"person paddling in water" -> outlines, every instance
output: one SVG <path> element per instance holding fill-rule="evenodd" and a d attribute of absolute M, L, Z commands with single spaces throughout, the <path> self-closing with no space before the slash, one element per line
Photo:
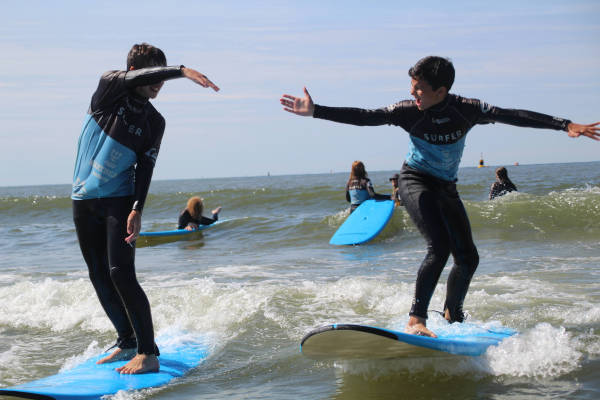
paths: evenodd
<path fill-rule="evenodd" d="M 391 195 L 385 195 L 376 193 L 366 171 L 364 164 L 362 161 L 357 160 L 352 163 L 350 176 L 345 187 L 346 199 L 351 205 L 350 212 L 352 212 L 362 204 L 366 200 L 370 199 L 383 200 L 387 200 L 391 199 Z"/>
<path fill-rule="evenodd" d="M 469 220 L 456 188 L 457 174 L 467 134 L 474 125 L 498 122 L 518 126 L 559 130 L 567 132 L 570 137 L 586 136 L 595 140 L 600 140 L 600 123 L 585 125 L 531 111 L 507 109 L 493 106 L 476 99 L 465 98 L 449 93 L 454 81 L 455 71 L 450 60 L 436 56 L 429 56 L 420 60 L 408 71 L 411 81 L 410 93 L 415 99 L 401 101 L 386 107 L 370 110 L 357 108 L 331 107 L 315 104 L 305 87 L 303 98 L 285 94 L 279 99 L 285 110 L 294 114 L 362 126 L 393 125 L 400 126 L 409 133 L 410 143 L 409 151 L 399 175 L 399 193 L 406 210 L 426 241 L 427 253 L 418 271 L 414 296 L 406 329 L 407 333 L 436 337 L 435 333 L 426 327 L 428 305 L 442 271 L 451 253 L 455 262 L 448 277 L 446 297 L 443 314 L 449 322 L 460 322 L 464 320 L 463 303 L 473 275 L 479 263 L 479 256 L 473 240 Z"/>
<path fill-rule="evenodd" d="M 161 50 L 146 43 L 133 45 L 127 57 L 127 69 L 123 71 L 109 71 L 103 74 L 92 98 L 79 140 L 72 189 L 73 216 L 80 248 L 89 271 L 90 279 L 102 306 L 117 332 L 116 349 L 108 356 L 98 361 L 99 364 L 130 359 L 124 366 L 115 370 L 125 374 L 159 371 L 158 349 L 154 341 L 154 332 L 149 300 L 137 280 L 134 267 L 135 243 L 140 231 L 142 212 L 165 127 L 165 120 L 148 100 L 156 98 L 165 80 L 184 77 L 203 87 L 219 90 L 207 77 L 193 69 L 182 66 L 167 66 L 165 55 Z"/>

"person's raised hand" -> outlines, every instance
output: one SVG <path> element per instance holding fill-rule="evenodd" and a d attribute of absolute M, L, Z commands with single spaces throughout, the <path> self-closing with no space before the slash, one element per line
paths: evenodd
<path fill-rule="evenodd" d="M 314 112 L 314 104 L 310 95 L 304 86 L 304 98 L 297 97 L 286 94 L 284 94 L 280 100 L 280 103 L 284 106 L 284 110 L 298 115 L 305 116 L 313 116 Z"/>
<path fill-rule="evenodd" d="M 215 91 L 220 91 L 219 87 L 217 86 L 209 79 L 203 74 L 191 68 L 183 67 L 182 70 L 183 76 L 206 88 L 210 87 Z"/>
<path fill-rule="evenodd" d="M 596 123 L 584 125 L 584 124 L 569 123 L 568 128 L 568 136 L 575 138 L 583 135 L 595 140 L 600 140 L 600 122 L 596 122 Z"/>

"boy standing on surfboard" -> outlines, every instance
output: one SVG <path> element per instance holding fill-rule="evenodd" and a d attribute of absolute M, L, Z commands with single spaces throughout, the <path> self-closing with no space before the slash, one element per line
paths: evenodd
<path fill-rule="evenodd" d="M 449 59 L 430 55 L 418 61 L 408 72 L 411 79 L 411 94 L 415 100 L 405 100 L 383 108 L 371 110 L 355 108 L 330 107 L 314 104 L 306 88 L 302 98 L 284 94 L 280 100 L 284 110 L 295 114 L 361 126 L 392 125 L 400 126 L 410 134 L 410 149 L 399 175 L 399 190 L 401 199 L 411 218 L 427 242 L 427 254 L 418 271 L 414 297 L 406 329 L 407 333 L 436 337 L 426 326 L 427 311 L 432 294 L 448 258 L 451 253 L 455 263 L 448 277 L 444 314 L 449 322 L 462 322 L 464 318 L 462 307 L 472 277 L 478 265 L 479 257 L 473 240 L 469 221 L 463 204 L 456 189 L 457 173 L 465 143 L 466 134 L 474 125 L 498 122 L 518 126 L 559 130 L 566 131 L 570 137 L 586 136 L 595 140 L 600 140 L 600 123 L 585 125 L 527 110 L 502 109 L 475 99 L 465 98 L 449 93 L 455 78 L 454 66 Z"/>
<path fill-rule="evenodd" d="M 185 77 L 202 86 L 220 90 L 207 77 L 193 69 L 182 66 L 167 66 L 165 54 L 156 47 L 144 43 L 134 45 L 128 54 L 126 71 L 109 71 L 103 74 L 91 102 L 79 140 L 72 188 L 73 216 L 80 247 L 89 271 L 90 278 L 103 308 L 117 331 L 116 351 L 97 363 L 103 363 L 127 359 L 132 359 L 117 371 L 128 374 L 159 371 L 158 350 L 155 344 L 152 319 L 149 302 L 136 277 L 134 263 L 135 243 L 141 228 L 141 216 L 165 127 L 164 119 L 148 100 L 156 98 L 165 80 Z"/>

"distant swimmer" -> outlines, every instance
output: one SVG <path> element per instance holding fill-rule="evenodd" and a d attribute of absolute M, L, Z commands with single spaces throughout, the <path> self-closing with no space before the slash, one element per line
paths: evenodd
<path fill-rule="evenodd" d="M 395 207 L 396 206 L 403 206 L 400 196 L 398 182 L 399 178 L 399 174 L 397 173 L 388 179 L 391 183 L 392 182 L 393 191 L 392 192 L 391 198 L 394 202 Z"/>
<path fill-rule="evenodd" d="M 411 81 L 411 94 L 414 100 L 406 100 L 378 109 L 367 109 L 344 107 L 332 107 L 315 104 L 306 88 L 302 97 L 285 94 L 279 99 L 285 111 L 300 115 L 360 126 L 394 125 L 401 127 L 409 133 L 410 147 L 400 174 L 399 183 L 400 196 L 407 212 L 427 242 L 427 252 L 417 275 L 414 298 L 405 331 L 409 333 L 433 337 L 437 336 L 426 327 L 428 307 L 436 285 L 450 255 L 454 257 L 454 265 L 448 277 L 444 314 L 449 322 L 463 322 L 463 303 L 473 275 L 479 263 L 479 256 L 473 240 L 469 219 L 456 188 L 457 174 L 464 148 L 466 136 L 473 126 L 498 122 L 517 126 L 561 130 L 567 132 L 570 137 L 586 136 L 594 140 L 600 140 L 600 123 L 585 125 L 527 110 L 505 109 L 493 106 L 477 99 L 466 98 L 449 93 L 455 79 L 455 71 L 451 61 L 443 57 L 429 56 L 420 60 L 408 71 Z"/>
<path fill-rule="evenodd" d="M 195 196 L 188 199 L 186 207 L 179 215 L 178 224 L 178 229 L 194 230 L 198 229 L 199 225 L 210 225 L 218 220 L 218 215 L 222 208 L 220 206 L 212 210 L 212 218 L 205 217 L 202 215 L 204 206 L 203 205 L 203 201 L 199 196 Z"/>
<path fill-rule="evenodd" d="M 497 197 L 502 196 L 508 193 L 513 191 L 517 191 L 516 187 L 510 179 L 508 175 L 507 171 L 505 167 L 500 167 L 495 170 L 496 176 L 496 180 L 491 186 L 489 196 L 489 201 Z"/>
<path fill-rule="evenodd" d="M 381 200 L 390 199 L 391 195 L 384 195 L 375 193 L 371 182 L 368 176 L 362 161 L 354 161 L 351 168 L 350 176 L 346 185 L 346 200 L 351 203 L 350 211 L 352 212 L 364 201 L 372 198 L 374 199 Z"/>
<path fill-rule="evenodd" d="M 98 364 L 128 359 L 127 364 L 115 370 L 124 374 L 135 374 L 159 370 L 158 349 L 154 340 L 154 330 L 149 300 L 135 276 L 135 242 L 140 233 L 143 209 L 165 128 L 165 120 L 149 100 L 156 98 L 166 79 L 186 78 L 203 87 L 219 90 L 206 76 L 195 70 L 181 65 L 167 66 L 165 55 L 161 50 L 146 43 L 134 45 L 128 52 L 126 70 L 111 70 L 103 74 L 93 95 L 79 139 L 72 188 L 73 217 L 81 251 L 88 268 L 89 276 L 103 309 L 113 325 L 117 335 L 115 349 L 110 355 L 99 360 Z"/>

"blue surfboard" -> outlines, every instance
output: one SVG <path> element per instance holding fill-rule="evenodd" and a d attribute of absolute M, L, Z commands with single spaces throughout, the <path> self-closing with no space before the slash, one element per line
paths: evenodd
<path fill-rule="evenodd" d="M 140 232 L 139 237 L 167 237 L 172 236 L 187 235 L 201 231 L 208 228 L 213 227 L 221 223 L 228 221 L 229 220 L 218 220 L 213 223 L 209 225 L 199 225 L 198 229 L 192 230 L 180 229 L 159 231 L 147 232 Z"/>
<path fill-rule="evenodd" d="M 107 354 L 99 355 L 73 368 L 48 377 L 13 387 L 0 388 L 0 396 L 5 395 L 30 399 L 57 400 L 96 400 L 105 395 L 115 394 L 119 391 L 135 390 L 165 385 L 174 379 L 183 375 L 191 369 L 198 366 L 209 354 L 209 348 L 205 343 L 188 341 L 174 346 L 161 348 L 159 372 L 134 375 L 119 374 L 114 369 L 124 365 L 127 361 L 121 361 L 97 365 L 96 361 Z"/>
<path fill-rule="evenodd" d="M 365 325 L 349 324 L 336 324 L 323 326 L 315 329 L 304 336 L 301 343 L 301 352 L 308 357 L 315 359 L 365 359 L 439 357 L 455 355 L 472 356 L 480 356 L 491 346 L 497 345 L 503 340 L 515 334 L 513 329 L 502 327 L 486 328 L 480 325 L 468 323 L 454 323 L 442 328 L 436 328 L 435 332 L 438 337 L 434 338 L 409 334 L 393 330 Z"/>
<path fill-rule="evenodd" d="M 338 229 L 332 237 L 329 243 L 335 245 L 354 245 L 368 242 L 378 235 L 383 229 L 391 218 L 394 208 L 394 204 L 392 200 L 377 200 L 371 199 L 363 202 L 359 207 L 355 209 Z"/>

